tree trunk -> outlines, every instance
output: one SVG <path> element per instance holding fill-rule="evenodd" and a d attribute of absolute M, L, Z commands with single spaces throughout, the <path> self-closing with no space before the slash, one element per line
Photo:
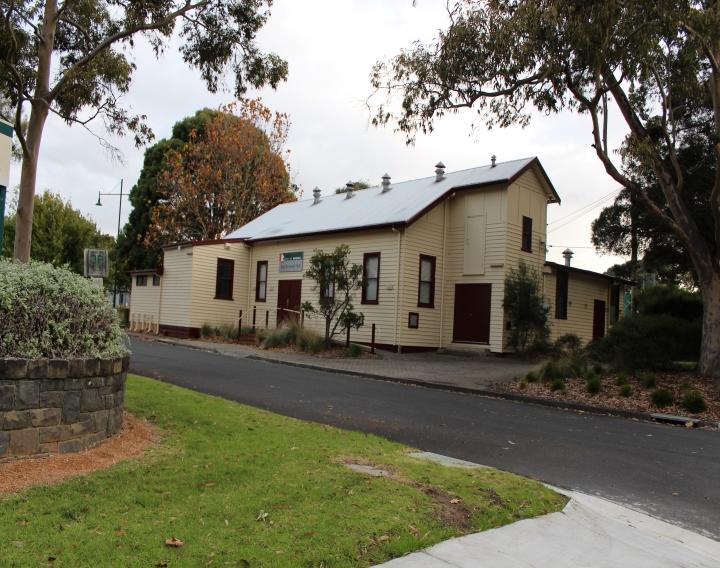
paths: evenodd
<path fill-rule="evenodd" d="M 22 262 L 29 262 L 30 256 L 33 221 L 33 213 L 39 150 L 44 126 L 48 113 L 47 107 L 41 103 L 37 103 L 32 106 L 26 138 L 27 153 L 23 154 L 17 212 L 14 246 L 14 258 Z"/>
<path fill-rule="evenodd" d="M 327 349 L 331 349 L 331 336 L 330 338 L 331 330 L 331 325 L 332 321 L 331 318 L 326 318 L 325 331 L 325 344 Z"/>
<path fill-rule="evenodd" d="M 700 287 L 703 299 L 703 320 L 701 352 L 699 366 L 700 375 L 712 377 L 720 384 L 720 273 L 715 271 L 709 280 L 701 280 Z"/>
<path fill-rule="evenodd" d="M 31 247 L 33 212 L 38 160 L 44 126 L 49 112 L 49 86 L 57 18 L 57 0 L 46 0 L 38 52 L 38 65 L 36 73 L 36 84 L 27 130 L 21 170 L 20 190 L 16 218 L 16 230 L 14 244 L 14 258 L 23 262 L 29 261 Z M 17 123 L 16 128 L 21 128 Z"/>

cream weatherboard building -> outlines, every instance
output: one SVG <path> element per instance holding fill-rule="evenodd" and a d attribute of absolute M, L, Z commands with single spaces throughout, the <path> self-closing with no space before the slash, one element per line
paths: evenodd
<path fill-rule="evenodd" d="M 331 251 L 338 243 L 350 246 L 351 261 L 363 265 L 363 285 L 354 295 L 355 308 L 365 314 L 365 325 L 351 336 L 354 342 L 368 343 L 375 323 L 377 344 L 400 351 L 457 347 L 506 352 L 509 325 L 503 308 L 504 282 L 508 272 L 523 262 L 538 271 L 549 308 L 552 336 L 573 333 L 588 341 L 603 335 L 620 313 L 627 281 L 572 267 L 546 262 L 546 209 L 561 200 L 537 158 L 527 158 L 449 173 L 438 163 L 434 176 L 395 184 L 386 173 L 380 186 L 323 197 L 316 188 L 313 198 L 278 206 L 220 240 L 166 245 L 162 272 L 147 270 L 132 272 L 131 323 L 135 328 L 173 336 L 198 337 L 204 324 L 274 327 L 296 314 L 305 299 L 317 304 L 320 292 L 315 282 L 303 276 L 309 259 L 316 249 Z M 305 325 L 322 329 L 321 321 L 305 318 Z"/>

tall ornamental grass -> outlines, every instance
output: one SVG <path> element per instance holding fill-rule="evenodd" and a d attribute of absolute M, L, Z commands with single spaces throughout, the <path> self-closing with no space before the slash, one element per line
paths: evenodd
<path fill-rule="evenodd" d="M 114 311 L 100 290 L 93 286 L 90 281 L 65 268 L 56 268 L 49 264 L 39 262 L 21 263 L 0 259 L 0 358 L 109 358 L 127 355 L 126 337 L 119 325 Z"/>

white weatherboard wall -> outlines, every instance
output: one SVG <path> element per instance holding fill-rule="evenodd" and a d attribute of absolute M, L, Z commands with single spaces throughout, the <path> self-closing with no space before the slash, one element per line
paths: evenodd
<path fill-rule="evenodd" d="M 399 344 L 424 347 L 439 347 L 441 338 L 442 286 L 441 280 L 444 266 L 443 251 L 443 242 L 446 202 L 442 202 L 412 224 L 404 231 L 402 244 L 403 266 L 400 291 L 400 307 L 398 315 Z M 436 259 L 434 308 L 418 307 L 420 255 L 434 256 Z M 408 328 L 408 318 L 411 311 L 419 314 L 419 325 L 417 329 Z"/>
<path fill-rule="evenodd" d="M 509 186 L 507 192 L 507 222 L 505 262 L 507 268 L 506 275 L 510 269 L 517 268 L 522 261 L 535 272 L 541 287 L 542 283 L 544 264 L 546 260 L 547 220 L 548 195 L 545 191 L 540 179 L 534 169 L 530 169 Z M 532 219 L 532 241 L 531 252 L 522 251 L 522 220 L 524 216 Z M 507 329 L 505 331 L 504 345 L 507 341 Z"/>
<path fill-rule="evenodd" d="M 350 232 L 295 239 L 284 239 L 279 241 L 254 243 L 251 250 L 250 268 L 248 272 L 248 310 L 251 318 L 252 308 L 256 308 L 257 327 L 265 327 L 265 311 L 269 311 L 269 327 L 275 327 L 279 280 L 302 280 L 301 302 L 309 301 L 317 307 L 319 300 L 319 290 L 316 283 L 303 275 L 314 250 L 318 248 L 330 253 L 339 243 L 350 246 L 350 261 L 362 265 L 364 253 L 381 252 L 380 265 L 379 303 L 375 305 L 361 304 L 361 290 L 357 289 L 352 296 L 355 309 L 365 315 L 365 326 L 359 330 L 352 332 L 351 339 L 361 342 L 369 342 L 371 338 L 371 324 L 376 323 L 376 343 L 396 344 L 396 297 L 398 290 L 398 253 L 400 233 L 389 228 L 375 230 Z M 255 302 L 256 271 L 257 261 L 268 261 L 267 301 Z M 303 251 L 303 272 L 279 272 L 280 258 L 281 253 Z M 305 325 L 324 334 L 323 320 L 306 316 Z"/>
<path fill-rule="evenodd" d="M 160 324 L 169 326 L 190 327 L 192 270 L 193 252 L 193 247 L 164 249 L 162 298 L 161 303 Z"/>
<path fill-rule="evenodd" d="M 153 275 L 147 275 L 147 284 L 144 286 L 137 286 L 135 274 L 131 279 L 131 294 L 130 317 L 131 322 L 137 321 L 144 322 L 147 316 L 152 316 L 152 323 L 157 324 L 159 320 L 161 300 L 161 285 L 153 286 Z"/>
<path fill-rule="evenodd" d="M 585 344 L 593 340 L 593 320 L 594 300 L 601 300 L 606 303 L 605 320 L 605 332 L 607 333 L 609 319 L 610 299 L 610 281 L 602 278 L 570 271 L 568 275 L 568 294 L 567 319 L 555 319 L 555 310 L 556 275 L 548 270 L 544 275 L 544 294 L 549 307 L 549 318 L 552 341 L 565 334 L 576 334 Z"/>
<path fill-rule="evenodd" d="M 192 281 L 190 298 L 191 306 L 189 317 L 189 327 L 200 328 L 205 324 L 218 325 L 238 325 L 240 309 L 243 311 L 243 326 L 250 325 L 248 317 L 247 304 L 247 275 L 249 271 L 250 251 L 243 243 L 220 243 L 209 245 L 201 245 L 192 247 Z M 215 299 L 217 268 L 217 263 L 219 258 L 234 260 L 233 300 Z"/>
<path fill-rule="evenodd" d="M 503 314 L 502 305 L 505 268 L 505 251 L 507 198 L 504 186 L 492 186 L 482 189 L 459 192 L 448 200 L 448 207 L 445 252 L 445 281 L 442 290 L 444 305 L 442 323 L 442 340 L 445 347 L 452 345 L 455 290 L 455 284 L 486 283 L 492 284 L 491 299 L 490 336 L 489 348 L 494 351 L 501 351 L 503 342 Z M 479 233 L 476 218 L 483 216 L 485 224 L 485 234 Z M 468 255 L 476 255 L 484 259 L 483 263 L 467 261 Z M 472 235 L 472 241 L 467 240 Z"/>

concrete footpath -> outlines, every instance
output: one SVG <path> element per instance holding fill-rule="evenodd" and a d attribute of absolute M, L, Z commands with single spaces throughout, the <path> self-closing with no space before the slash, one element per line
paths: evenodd
<path fill-rule="evenodd" d="M 133 333 L 134 338 L 168 343 L 215 352 L 225 355 L 244 358 L 248 357 L 304 367 L 395 380 L 408 381 L 481 391 L 493 384 L 524 376 L 536 365 L 519 360 L 483 354 L 464 355 L 432 352 L 399 354 L 383 351 L 373 358 L 325 358 L 302 353 L 260 349 L 252 346 L 202 340 L 169 338 Z"/>
<path fill-rule="evenodd" d="M 422 551 L 382 564 L 383 568 L 639 568 L 718 568 L 720 564 L 720 543 L 686 530 L 596 497 L 574 492 L 560 491 L 571 498 L 564 510 L 537 518 L 520 521 L 507 526 L 449 540 Z"/>

